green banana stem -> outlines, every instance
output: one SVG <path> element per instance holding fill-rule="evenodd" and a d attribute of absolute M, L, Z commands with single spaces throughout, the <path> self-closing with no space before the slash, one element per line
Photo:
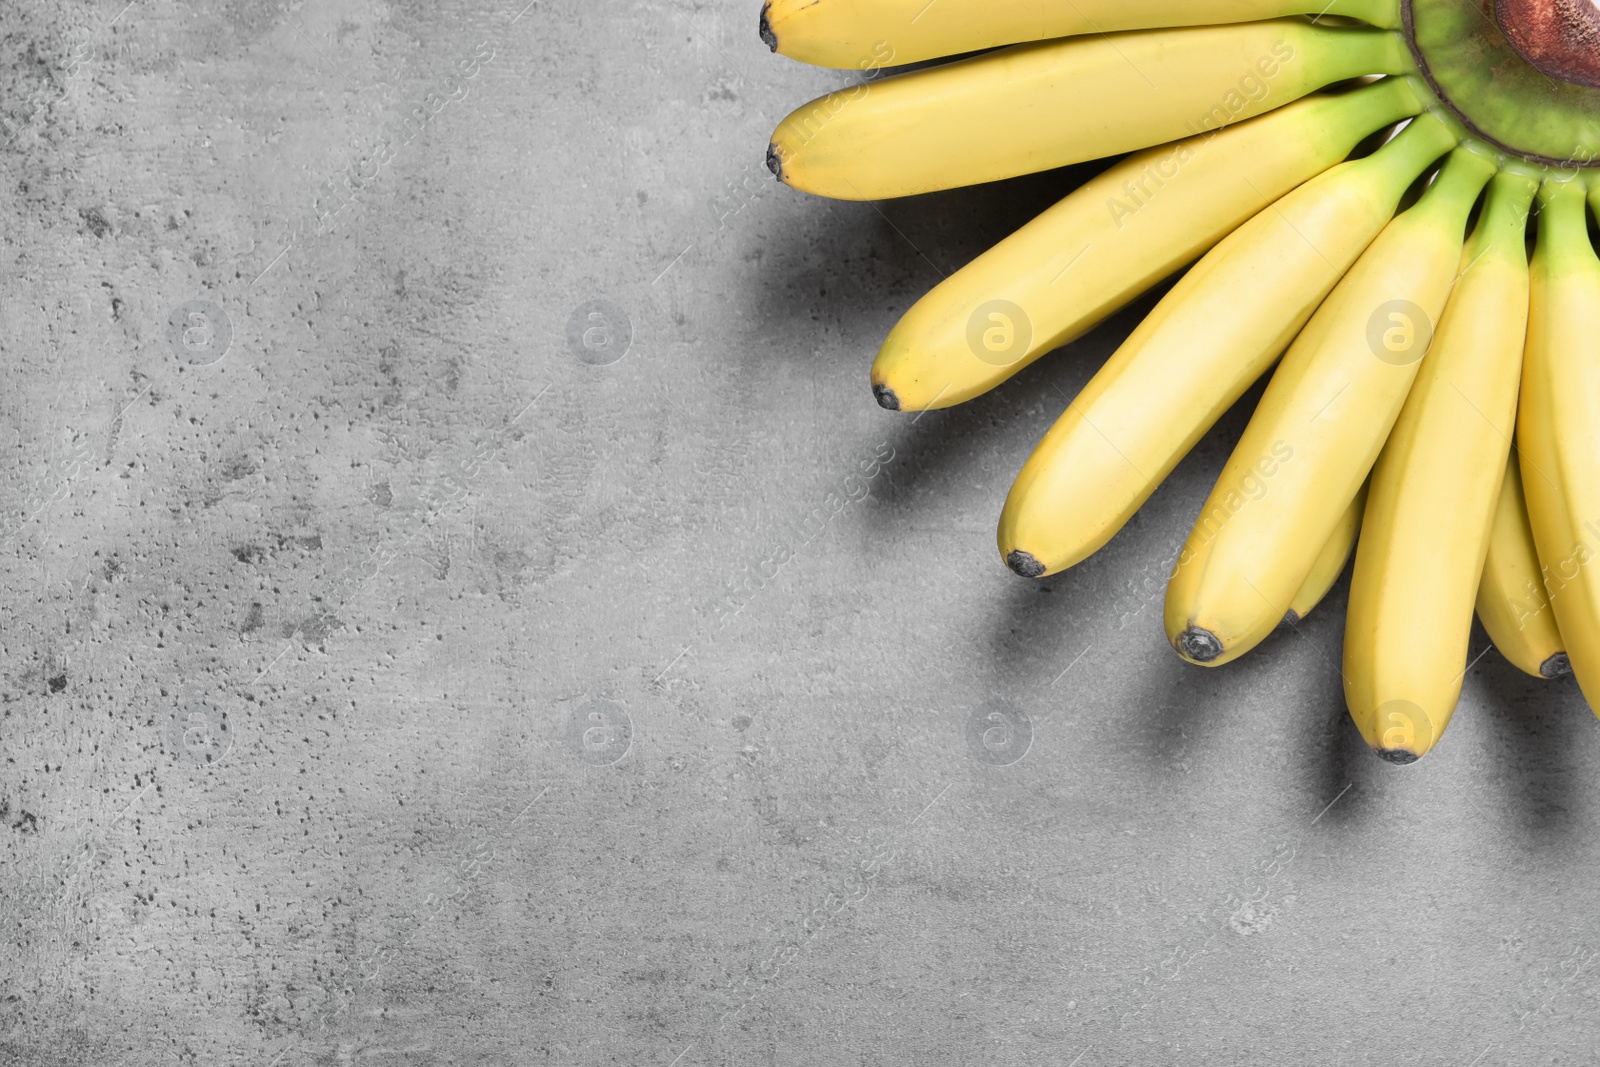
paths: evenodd
<path fill-rule="evenodd" d="M 1400 0 L 1336 0 L 1324 9 L 1319 7 L 1317 11 L 1306 13 L 1321 15 L 1339 15 L 1359 20 L 1382 28 L 1394 30 L 1400 28 L 1402 24 Z"/>
<path fill-rule="evenodd" d="M 1399 134 L 1368 158 L 1373 165 L 1385 171 L 1388 177 L 1400 183 L 1409 183 L 1430 164 L 1457 145 L 1458 137 L 1446 124 L 1431 113 L 1425 113 L 1412 121 Z"/>
<path fill-rule="evenodd" d="M 1424 108 L 1407 78 L 1385 78 L 1344 93 L 1317 94 L 1307 98 L 1302 107 L 1316 109 L 1315 127 L 1330 141 L 1340 143 L 1355 143 L 1380 129 L 1419 114 Z"/>
<path fill-rule="evenodd" d="M 1360 70 L 1367 74 L 1406 75 L 1412 74 L 1415 68 L 1401 34 L 1377 29 L 1356 28 L 1352 29 L 1329 29 L 1325 40 L 1318 41 L 1318 45 L 1327 49 L 1326 85 L 1360 74 L 1349 73 Z"/>
<path fill-rule="evenodd" d="M 1494 161 L 1469 150 L 1459 148 L 1452 152 L 1424 197 L 1414 210 L 1434 217 L 1442 224 L 1453 216 L 1458 216 L 1461 226 L 1488 181 L 1496 172 Z"/>
<path fill-rule="evenodd" d="M 1527 255 L 1525 235 L 1532 202 L 1539 184 L 1535 179 L 1509 171 L 1501 171 L 1492 179 L 1485 208 L 1467 248 L 1467 259 L 1474 260 L 1480 255 L 1492 254 L 1509 258 L 1520 264 L 1526 265 Z"/>
<path fill-rule="evenodd" d="M 1539 194 L 1540 206 L 1537 247 L 1538 253 L 1550 267 L 1558 271 L 1564 266 L 1584 258 L 1593 259 L 1595 254 L 1589 238 L 1585 208 L 1585 185 L 1576 181 L 1548 181 L 1542 186 Z"/>

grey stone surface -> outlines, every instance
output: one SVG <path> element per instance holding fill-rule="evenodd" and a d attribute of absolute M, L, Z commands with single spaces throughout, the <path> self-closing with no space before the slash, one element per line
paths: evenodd
<path fill-rule="evenodd" d="M 993 520 L 1026 451 L 1151 300 L 976 403 L 923 418 L 881 412 L 866 387 L 869 357 L 898 314 L 932 284 L 1070 188 L 1087 170 L 880 206 L 811 200 L 765 180 L 765 136 L 785 111 L 839 81 L 765 52 L 753 2 L 303 0 L 29 0 L 0 8 L 0 376 L 0 1065 L 672 1064 L 1577 1064 L 1595 1062 L 1599 728 L 1571 682 L 1534 683 L 1489 650 L 1471 668 L 1458 718 L 1438 751 L 1409 769 L 1372 759 L 1344 716 L 1338 671 L 1344 585 L 1302 627 L 1216 673 L 1180 664 L 1160 634 L 1161 574 L 1244 423 L 1234 412 L 1106 551 L 1069 574 L 1032 585 L 1006 573 L 993 550 Z M 417 107 L 428 117 L 379 162 L 372 152 Z"/>

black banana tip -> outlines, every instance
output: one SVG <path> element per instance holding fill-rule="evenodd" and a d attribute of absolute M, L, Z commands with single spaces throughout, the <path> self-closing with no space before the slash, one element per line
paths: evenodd
<path fill-rule="evenodd" d="M 760 15 L 759 32 L 761 38 L 774 54 L 778 49 L 778 39 L 771 26 L 769 17 L 770 3 L 763 4 Z"/>
<path fill-rule="evenodd" d="M 1539 672 L 1541 676 L 1547 679 L 1553 679 L 1563 677 L 1571 673 L 1571 664 L 1567 653 L 1561 651 L 1551 656 L 1540 665 Z"/>
<path fill-rule="evenodd" d="M 1224 651 L 1223 643 L 1214 635 L 1203 629 L 1191 626 L 1180 635 L 1179 640 L 1180 650 L 1184 656 L 1198 663 L 1208 663 L 1220 657 Z"/>
<path fill-rule="evenodd" d="M 769 143 L 766 159 L 766 164 L 769 170 L 777 181 L 783 181 L 782 162 L 775 145 Z"/>
<path fill-rule="evenodd" d="M 887 410 L 894 411 L 901 410 L 900 402 L 892 389 L 882 384 L 873 384 L 873 395 L 881 407 Z"/>
<path fill-rule="evenodd" d="M 1283 623 L 1290 627 L 1296 627 L 1301 618 L 1295 611 L 1291 610 L 1284 615 Z"/>
<path fill-rule="evenodd" d="M 1420 757 L 1415 753 L 1405 749 L 1375 749 L 1376 754 L 1385 761 L 1397 765 L 1408 765 L 1417 762 Z"/>
<path fill-rule="evenodd" d="M 1046 567 L 1029 553 L 1019 550 L 1014 550 L 1006 556 L 1005 561 L 1008 567 L 1019 576 L 1026 578 L 1040 578 L 1046 573 Z"/>

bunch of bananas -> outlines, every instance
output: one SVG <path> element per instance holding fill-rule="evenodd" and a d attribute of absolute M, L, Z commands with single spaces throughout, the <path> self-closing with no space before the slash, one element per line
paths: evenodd
<path fill-rule="evenodd" d="M 1018 474 L 999 521 L 999 553 L 1013 572 L 1034 579 L 1075 565 L 1107 543 L 1222 414 L 1269 370 L 1272 379 L 1177 560 L 1167 588 L 1164 626 L 1176 651 L 1194 664 L 1221 666 L 1311 611 L 1355 555 L 1344 646 L 1345 699 L 1363 738 L 1387 761 L 1410 764 L 1436 745 L 1459 700 L 1475 609 L 1496 646 L 1521 669 L 1546 679 L 1573 671 L 1591 706 L 1600 709 L 1600 266 L 1588 214 L 1600 204 L 1600 6 L 1564 0 L 1233 0 L 767 0 L 759 31 L 772 50 L 815 65 L 868 71 L 975 52 L 948 63 L 863 81 L 797 109 L 773 133 L 767 162 L 781 182 L 814 194 L 861 201 L 972 185 L 1102 157 L 1128 155 L 923 296 L 892 330 L 873 363 L 870 383 L 881 406 L 901 412 L 946 408 L 986 392 L 1186 265 L 1189 269 L 1059 417 Z"/>

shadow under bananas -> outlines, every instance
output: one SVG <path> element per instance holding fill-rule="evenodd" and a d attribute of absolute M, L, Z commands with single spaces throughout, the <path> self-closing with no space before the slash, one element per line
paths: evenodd
<path fill-rule="evenodd" d="M 1296 716 L 1296 729 L 1289 735 L 1288 756 L 1302 778 L 1316 782 L 1316 795 L 1332 798 L 1349 787 L 1340 803 L 1329 809 L 1321 822 L 1326 826 L 1367 826 L 1382 815 L 1384 798 L 1388 795 L 1386 780 L 1407 770 L 1376 758 L 1349 714 L 1344 691 L 1343 641 L 1354 562 L 1352 558 L 1338 580 L 1311 615 L 1294 626 L 1283 625 L 1274 638 L 1313 646 L 1321 670 L 1313 676 L 1302 696 L 1304 707 L 1291 703 L 1286 712 Z"/>
<path fill-rule="evenodd" d="M 1514 823 L 1509 827 L 1522 839 L 1542 846 L 1565 845 L 1585 830 L 1573 812 L 1584 807 L 1592 783 L 1582 782 L 1584 739 L 1596 729 L 1595 719 L 1572 676 L 1549 681 L 1528 677 L 1497 652 L 1490 652 L 1470 671 L 1487 698 L 1483 701 L 1499 793 L 1491 804 Z M 1490 640 L 1475 621 L 1472 647 L 1484 648 Z"/>
<path fill-rule="evenodd" d="M 1342 639 L 1350 576 L 1349 566 L 1318 608 L 1294 627 L 1282 626 L 1250 656 L 1213 671 L 1184 662 L 1166 647 L 1163 613 L 1167 573 L 1207 495 L 1248 424 L 1267 384 L 1263 377 L 1225 414 L 1116 536 L 1092 558 L 1065 572 L 1033 583 L 1018 578 L 994 597 L 988 659 L 1001 680 L 1040 673 L 1040 659 L 1061 660 L 1045 667 L 1046 681 L 1092 640 L 1099 655 L 1118 643 L 1140 669 L 1128 672 L 1125 689 L 1130 707 L 1144 709 L 1139 722 L 1128 726 L 1156 771 L 1184 766 L 1195 757 L 1226 760 L 1225 737 L 1237 737 L 1241 698 L 1252 703 L 1261 737 L 1252 747 L 1268 758 L 1286 760 L 1300 768 L 1297 779 L 1310 783 L 1309 796 L 1332 798 L 1370 774 L 1389 769 L 1374 759 L 1346 713 L 1342 684 Z M 1146 308 L 1129 308 L 1129 321 L 1107 323 L 1126 334 Z M 1327 819 L 1359 819 L 1355 805 Z M 1068 401 L 1058 393 L 1050 420 Z M 996 513 L 1005 493 L 1002 485 L 996 498 Z M 887 508 L 878 521 L 895 521 Z M 1018 453 L 1019 467 L 1031 440 Z M 1084 370 L 1085 381 L 1099 363 Z"/>
<path fill-rule="evenodd" d="M 1362 827 L 1390 816 L 1398 778 L 1429 773 L 1433 767 L 1443 767 L 1455 746 L 1487 744 L 1488 753 L 1454 753 L 1454 759 L 1490 765 L 1499 795 L 1484 800 L 1488 809 L 1501 812 L 1513 837 L 1544 847 L 1570 845 L 1583 828 L 1573 816 L 1588 791 L 1580 788 L 1582 738 L 1593 717 L 1571 677 L 1551 682 L 1529 678 L 1492 649 L 1471 665 L 1456 717 L 1486 715 L 1485 730 L 1472 737 L 1460 722 L 1442 740 L 1438 751 L 1417 765 L 1398 768 L 1375 758 L 1347 713 L 1338 671 L 1330 669 L 1331 685 L 1317 687 L 1307 714 L 1319 726 L 1316 731 L 1296 730 L 1290 756 L 1307 776 L 1318 775 L 1322 792 L 1331 797 L 1348 785 L 1351 791 L 1326 815 L 1325 823 Z M 1342 663 L 1343 626 L 1351 573 L 1349 567 L 1314 615 L 1299 625 L 1333 665 Z M 1474 657 L 1491 645 L 1490 639 L 1475 619 L 1469 647 Z"/>
<path fill-rule="evenodd" d="M 860 397 L 873 404 L 867 376 L 878 346 L 902 314 L 933 287 L 1117 161 L 1109 160 L 1077 165 L 985 185 L 877 202 L 830 201 L 781 186 L 769 195 L 790 198 L 799 206 L 779 244 L 798 251 L 781 258 L 768 254 L 747 312 L 765 336 L 803 336 L 816 333 L 818 323 L 837 323 L 848 336 L 862 334 L 875 339 L 864 349 L 822 351 L 823 371 L 859 371 Z M 763 345 L 748 350 L 749 360 L 769 361 L 774 349 Z M 793 355 L 811 360 L 814 346 L 794 345 Z"/>

